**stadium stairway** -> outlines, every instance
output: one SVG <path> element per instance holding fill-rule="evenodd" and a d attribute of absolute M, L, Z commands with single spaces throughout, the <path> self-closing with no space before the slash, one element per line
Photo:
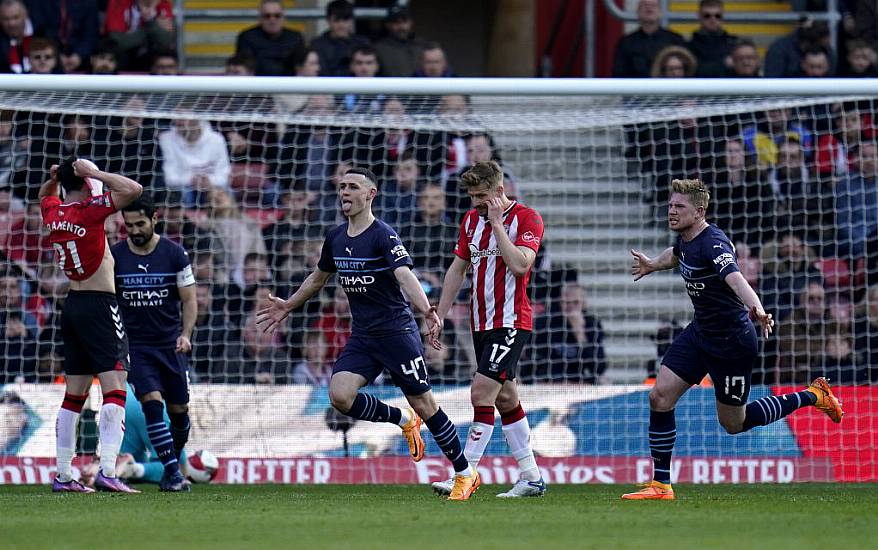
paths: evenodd
<path fill-rule="evenodd" d="M 573 132 L 553 132 L 549 137 L 534 139 L 534 134 L 497 136 L 500 151 L 526 202 L 542 213 L 546 227 L 545 241 L 553 267 L 570 266 L 579 269 L 579 281 L 588 291 L 588 310 L 602 321 L 609 366 L 607 376 L 612 382 L 641 382 L 645 376 L 645 363 L 656 360 L 656 345 L 653 339 L 662 317 L 686 318 L 690 313 L 689 301 L 678 275 L 669 272 L 654 274 L 634 284 L 630 275 L 630 248 L 638 248 L 651 255 L 669 246 L 672 237 L 668 231 L 652 223 L 650 210 L 642 200 L 644 184 L 639 178 L 626 178 L 626 161 L 623 155 L 623 136 L 620 128 L 604 128 Z"/>
<path fill-rule="evenodd" d="M 750 38 L 756 43 L 760 56 L 764 60 L 768 46 L 777 38 L 791 32 L 795 28 L 792 24 L 768 22 L 747 23 L 731 22 L 725 22 L 724 27 L 726 31 L 741 38 Z M 724 1 L 724 13 L 789 13 L 791 8 L 788 2 L 773 0 L 751 0 L 746 2 Z M 697 13 L 699 0 L 675 0 L 669 3 L 669 13 Z M 700 24 L 696 22 L 679 22 L 670 24 L 670 29 L 684 36 L 686 40 L 690 39 L 692 34 Z"/>

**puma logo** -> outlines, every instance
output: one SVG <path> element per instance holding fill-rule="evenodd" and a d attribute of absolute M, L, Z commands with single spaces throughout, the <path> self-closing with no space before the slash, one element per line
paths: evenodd
<path fill-rule="evenodd" d="M 352 255 L 352 248 L 346 247 L 345 248 L 346 252 L 350 255 Z"/>
<path fill-rule="evenodd" d="M 146 264 L 137 264 L 138 269 L 140 269 L 144 271 L 145 273 L 148 272 L 149 263 Z"/>

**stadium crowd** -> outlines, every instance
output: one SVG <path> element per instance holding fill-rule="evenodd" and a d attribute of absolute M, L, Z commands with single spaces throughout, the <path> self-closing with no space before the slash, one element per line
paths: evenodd
<path fill-rule="evenodd" d="M 234 383 L 328 383 L 331 366 L 351 332 L 347 299 L 338 286 L 293 314 L 282 330 L 267 336 L 257 329 L 255 315 L 270 293 L 285 296 L 316 266 L 325 229 L 341 221 L 335 191 L 337 179 L 352 165 L 369 165 L 382 180 L 375 213 L 396 228 L 409 248 L 428 297 L 435 302 L 469 198 L 458 188 L 458 176 L 475 161 L 503 159 L 490 133 L 414 130 L 408 117 L 422 114 L 465 118 L 471 106 L 463 95 L 423 99 L 350 95 L 312 97 L 290 108 L 305 114 L 377 114 L 398 120 L 397 128 L 345 128 L 185 119 L 155 120 L 132 116 L 98 117 L 14 111 L 0 113 L 0 383 L 17 380 L 51 382 L 60 374 L 63 352 L 58 321 L 67 287 L 45 238 L 35 193 L 57 159 L 76 154 L 139 181 L 162 208 L 157 231 L 187 248 L 197 282 L 198 317 L 193 339 L 192 363 L 195 380 Z M 671 178 L 700 177 L 712 189 L 711 219 L 736 242 L 741 269 L 780 322 L 779 334 L 765 345 L 762 382 L 806 382 L 818 371 L 840 382 L 878 382 L 878 105 L 855 102 L 639 125 L 626 130 L 630 175 L 649 179 L 644 200 L 662 206 Z M 839 53 L 830 50 L 826 26 L 805 18 L 791 35 L 772 44 L 763 63 L 753 41 L 729 35 L 722 27 L 723 2 L 703 0 L 698 7 L 701 25 L 689 41 L 661 27 L 658 0 L 640 0 L 638 30 L 619 40 L 613 72 L 618 77 L 876 76 L 876 24 L 868 25 L 868 2 L 842 2 L 845 15 Z M 0 11 L 0 72 L 117 74 L 123 72 L 179 75 L 172 2 L 165 0 L 109 0 L 101 14 L 97 2 L 81 2 L 59 17 L 58 1 L 1 0 Z M 236 54 L 226 61 L 226 75 L 454 77 L 442 45 L 416 38 L 408 9 L 396 5 L 388 11 L 385 35 L 375 40 L 355 34 L 352 3 L 336 0 L 327 5 L 327 32 L 308 41 L 299 33 L 285 28 L 282 3 L 262 0 L 257 24 L 238 35 Z M 588 312 L 588 298 L 574 271 L 552 269 L 543 250 L 535 266 L 535 334 L 519 377 L 526 382 L 600 382 L 606 368 L 602 323 Z M 475 362 L 470 353 L 466 295 L 448 318 L 441 352 L 425 346 L 426 360 L 435 383 L 468 383 Z M 126 237 L 120 215 L 109 219 L 106 232 L 111 245 Z M 150 98 L 132 95 L 126 108 L 138 112 Z M 517 197 L 514 174 L 506 172 L 507 193 Z M 658 344 L 675 332 L 670 324 L 659 331 Z"/>

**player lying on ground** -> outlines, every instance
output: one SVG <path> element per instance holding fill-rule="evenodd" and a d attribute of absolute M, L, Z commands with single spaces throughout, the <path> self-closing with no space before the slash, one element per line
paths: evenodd
<path fill-rule="evenodd" d="M 128 377 L 135 395 L 141 403 L 151 443 L 158 459 L 164 464 L 165 474 L 160 483 L 160 490 L 170 492 L 189 492 L 190 486 L 180 471 L 179 459 L 189 435 L 190 423 L 188 415 L 189 389 L 188 361 L 185 354 L 191 351 L 191 337 L 197 312 L 194 278 L 187 253 L 181 246 L 153 231 L 158 218 L 152 198 L 144 193 L 139 199 L 122 209 L 128 238 L 111 248 L 114 259 L 118 298 L 130 340 L 131 370 Z M 165 400 L 171 428 L 164 423 Z"/>
<path fill-rule="evenodd" d="M 515 380 L 517 363 L 532 330 L 532 312 L 527 293 L 528 278 L 543 236 L 543 221 L 536 211 L 506 197 L 502 170 L 495 161 L 478 162 L 461 176 L 461 183 L 471 198 L 473 207 L 463 218 L 453 260 L 444 280 L 438 311 L 440 320 L 445 318 L 453 304 L 468 270 L 472 270 L 471 326 L 478 367 L 472 382 L 471 397 L 474 413 L 464 452 L 472 468 L 476 468 L 490 440 L 494 427 L 494 408 L 500 412 L 504 434 L 512 455 L 518 462 L 522 478 L 508 491 L 496 496 L 504 498 L 543 495 L 547 490 L 531 449 L 529 423 L 521 405 Z M 446 495 L 452 488 L 451 480 L 433 483 L 433 489 Z M 438 338 L 439 324 L 433 338 Z"/>
<path fill-rule="evenodd" d="M 654 480 L 640 491 L 623 495 L 622 499 L 674 499 L 671 483 L 671 457 L 676 438 L 674 407 L 685 392 L 709 373 L 714 385 L 719 422 L 728 433 L 735 434 L 778 421 L 802 406 L 815 406 L 836 423 L 841 422 L 843 412 L 826 379 L 817 377 L 806 390 L 780 396 L 769 396 L 747 404 L 753 365 L 757 357 L 757 333 L 752 321 L 758 322 L 764 338 L 770 337 L 774 324 L 773 316 L 765 312 L 759 299 L 739 270 L 734 247 L 722 230 L 705 222 L 709 193 L 700 180 L 673 180 L 668 212 L 669 228 L 678 234 L 676 244 L 652 259 L 635 250 L 631 250 L 634 260 L 632 272 L 635 282 L 651 272 L 679 267 L 695 311 L 694 319 L 674 341 L 663 358 L 655 385 L 650 393 L 649 445 L 654 464 Z"/>
<path fill-rule="evenodd" d="M 127 337 L 115 293 L 113 261 L 104 230 L 104 221 L 111 214 L 133 202 L 143 192 L 140 184 L 126 177 L 101 171 L 91 161 L 67 159 L 59 166 L 51 166 L 51 179 L 41 186 L 39 196 L 42 216 L 60 268 L 70 280 L 69 292 L 63 306 L 61 326 L 65 352 L 64 365 L 66 392 L 56 423 L 57 476 L 53 484 L 53 492 L 89 492 L 95 491 L 72 479 L 72 461 L 75 451 L 77 423 L 94 376 L 98 376 L 103 394 L 99 425 L 101 470 L 94 479 L 97 490 L 117 492 L 136 492 L 115 477 L 116 460 L 123 437 L 126 396 L 125 385 L 129 366 Z M 97 188 L 103 185 L 110 190 L 101 194 Z M 59 195 L 62 188 L 65 194 L 63 202 Z"/>
<path fill-rule="evenodd" d="M 320 291 L 333 273 L 338 272 L 338 281 L 349 298 L 352 322 L 352 334 L 334 366 L 328 393 L 333 406 L 342 413 L 361 420 L 392 423 L 400 426 L 408 442 L 411 455 L 416 462 L 422 459 L 424 450 L 420 432 L 422 418 L 442 451 L 453 464 L 456 474 L 450 500 L 467 500 L 478 486 L 478 477 L 464 457 L 454 424 L 436 403 L 428 379 L 420 334 L 409 304 L 403 296 L 404 292 L 416 310 L 424 315 L 431 330 L 440 322 L 434 309 L 430 305 L 418 279 L 411 270 L 413 262 L 394 229 L 372 215 L 371 207 L 377 192 L 375 175 L 370 170 L 354 168 L 348 171 L 341 179 L 338 192 L 342 211 L 349 221 L 327 232 L 318 266 L 288 300 L 272 296 L 270 306 L 257 312 L 257 322 L 265 331 L 273 331 L 289 314 Z M 412 407 L 403 409 L 390 406 L 359 389 L 374 380 L 386 369 Z"/>

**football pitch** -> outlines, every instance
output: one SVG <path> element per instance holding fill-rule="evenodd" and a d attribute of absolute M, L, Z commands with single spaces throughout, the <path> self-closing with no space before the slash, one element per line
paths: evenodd
<path fill-rule="evenodd" d="M 674 502 L 621 502 L 618 495 L 631 487 L 599 485 L 551 486 L 547 496 L 513 501 L 497 499 L 494 495 L 507 487 L 483 485 L 469 502 L 448 502 L 421 486 L 278 486 L 196 486 L 192 494 L 162 494 L 149 485 L 141 495 L 55 495 L 44 486 L 0 486 L 0 549 L 71 548 L 177 549 L 204 548 L 388 548 L 460 550 L 474 548 L 512 549 L 517 548 L 736 548 L 874 548 L 878 529 L 878 488 L 874 485 L 828 484 L 799 484 L 791 485 L 675 485 L 678 497 Z"/>

